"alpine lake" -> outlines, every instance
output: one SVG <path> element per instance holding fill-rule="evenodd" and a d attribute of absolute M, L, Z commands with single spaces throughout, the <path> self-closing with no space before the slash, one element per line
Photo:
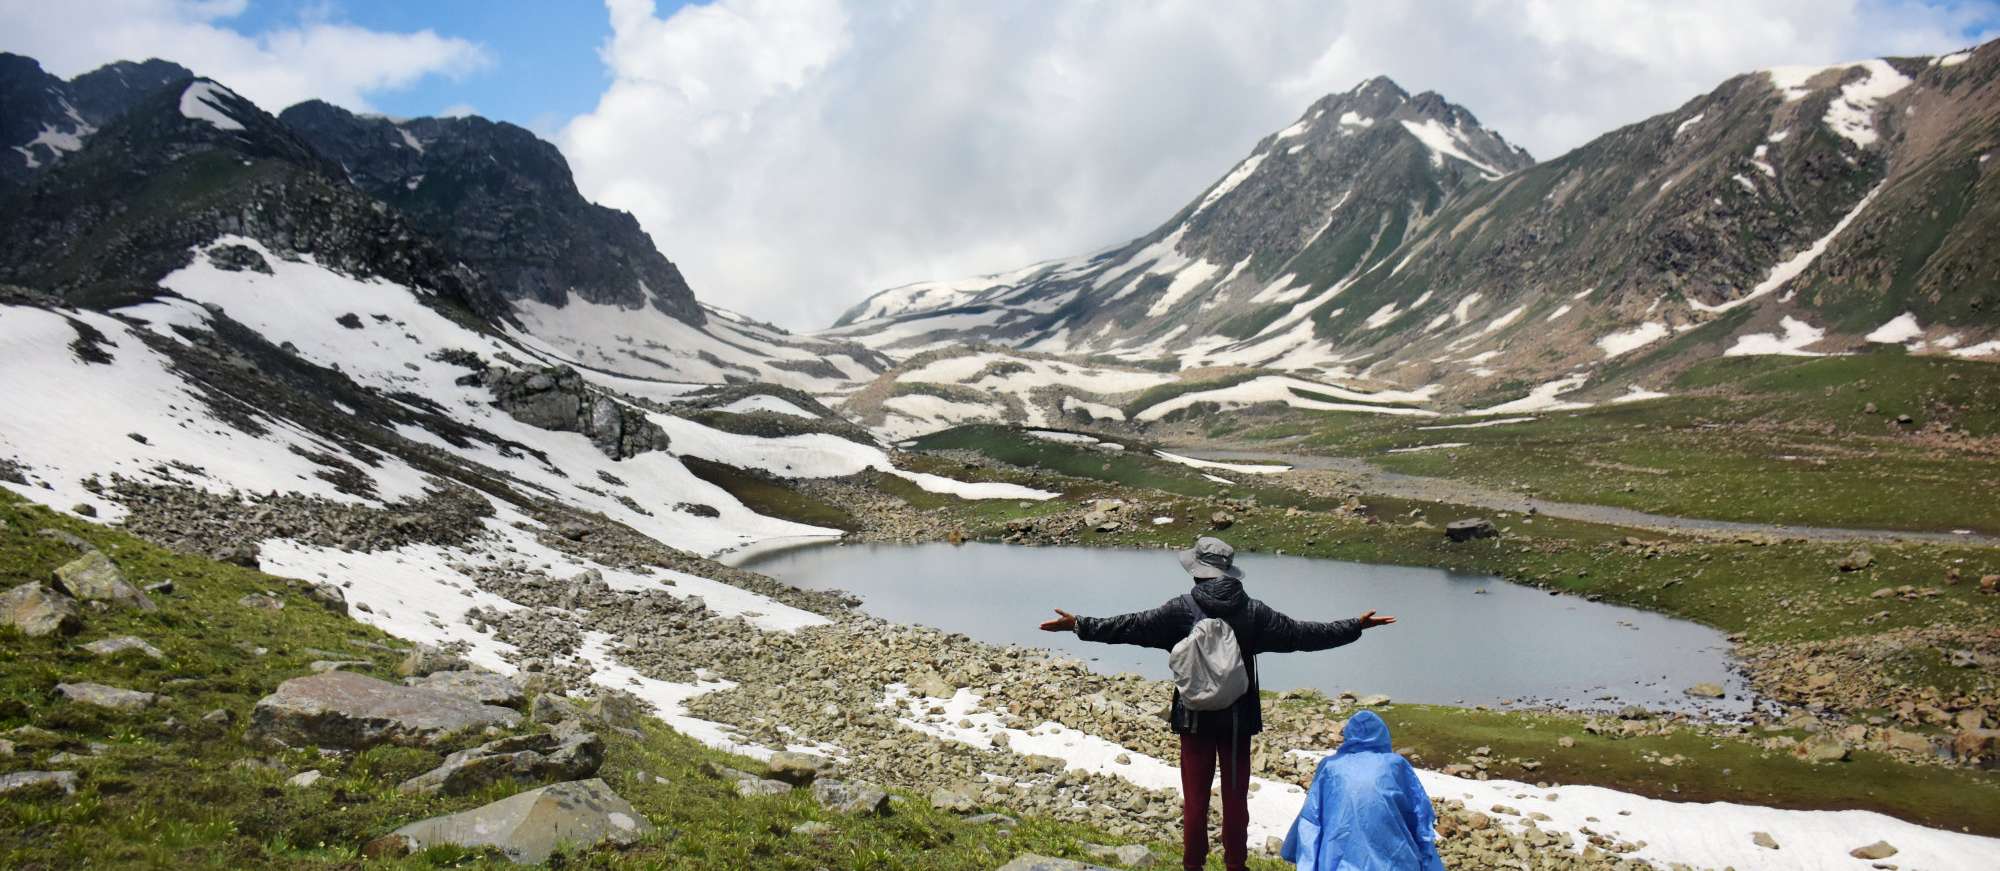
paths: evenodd
<path fill-rule="evenodd" d="M 1440 705 L 1514 707 L 1552 706 L 1581 711 L 1613 711 L 1633 703 L 1655 711 L 1678 710 L 1726 718 L 1748 714 L 1753 703 L 1745 680 L 1733 667 L 1732 645 L 1722 631 L 1647 611 L 1509 584 L 1497 578 L 1442 570 L 1238 552 L 1247 594 L 1298 620 L 1323 621 L 1352 618 L 1371 610 L 1398 618 L 1398 623 L 1368 630 L 1358 642 L 1328 651 L 1261 654 L 1257 664 L 1263 690 L 1314 687 L 1328 694 L 1385 695 L 1396 701 Z M 1018 546 L 989 543 L 892 545 L 821 543 L 742 554 L 734 563 L 804 589 L 844 591 L 860 599 L 863 612 L 894 622 L 925 625 L 990 644 L 1041 648 L 1083 660 L 1102 673 L 1132 672 L 1153 679 L 1170 679 L 1165 650 L 1079 641 L 1073 633 L 1042 632 L 1037 626 L 1060 609 L 1083 616 L 1107 616 L 1155 608 L 1191 589 L 1174 550 Z M 1686 690 L 1704 682 L 1725 688 L 1724 698 L 1696 698 Z"/>

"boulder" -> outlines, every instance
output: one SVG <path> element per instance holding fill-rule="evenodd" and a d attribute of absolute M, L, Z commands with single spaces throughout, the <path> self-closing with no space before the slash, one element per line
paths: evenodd
<path fill-rule="evenodd" d="M 1752 833 L 1752 840 L 1755 845 L 1761 847 L 1774 850 L 1780 849 L 1780 846 L 1773 836 L 1766 832 L 1758 831 Z"/>
<path fill-rule="evenodd" d="M 272 749 L 309 746 L 361 749 L 387 743 L 405 746 L 428 746 L 444 738 L 494 726 L 513 727 L 521 721 L 518 712 L 427 689 L 401 686 L 357 673 L 336 671 L 284 681 L 276 692 L 261 699 L 253 710 L 245 741 Z"/>
<path fill-rule="evenodd" d="M 1000 867 L 997 871 L 1110 871 L 1104 867 L 1066 859 L 1055 858 L 1029 853 L 1017 855 L 1012 861 Z"/>
<path fill-rule="evenodd" d="M 405 679 L 407 685 L 459 696 L 484 704 L 519 709 L 526 704 L 526 696 L 521 687 L 509 678 L 496 674 L 466 671 L 444 671 L 432 673 L 426 677 Z"/>
<path fill-rule="evenodd" d="M 854 814 L 881 814 L 886 812 L 890 799 L 885 791 L 875 785 L 862 781 L 847 781 L 823 778 L 815 781 L 811 788 L 813 797 L 825 809 L 836 812 Z"/>
<path fill-rule="evenodd" d="M 536 695 L 530 708 L 530 720 L 541 723 L 553 723 L 583 718 L 583 709 L 569 699 L 551 692 L 543 692 Z"/>
<path fill-rule="evenodd" d="M 767 777 L 799 786 L 808 785 L 821 774 L 828 760 L 816 755 L 786 751 L 780 751 L 772 754 L 767 764 Z"/>
<path fill-rule="evenodd" d="M 285 606 L 282 599 L 274 596 L 260 593 L 253 593 L 237 600 L 236 604 L 243 607 L 274 613 L 282 612 Z"/>
<path fill-rule="evenodd" d="M 1445 528 L 1448 539 L 1455 542 L 1463 542 L 1475 539 L 1497 537 L 1499 533 L 1496 527 L 1489 521 L 1482 518 L 1467 518 L 1447 523 Z"/>
<path fill-rule="evenodd" d="M 94 683 L 58 683 L 55 688 L 57 693 L 70 701 L 118 710 L 141 710 L 151 706 L 157 698 L 151 693 L 122 689 Z"/>
<path fill-rule="evenodd" d="M 1145 868 L 1153 864 L 1154 858 L 1152 851 L 1144 845 L 1135 845 L 1113 846 L 1084 843 L 1081 848 L 1094 859 L 1108 861 L 1120 866 L 1132 868 Z"/>
<path fill-rule="evenodd" d="M 70 771 L 21 771 L 0 776 L 0 793 L 4 793 L 40 787 L 48 787 L 61 790 L 65 794 L 74 794 L 78 785 L 77 775 Z"/>
<path fill-rule="evenodd" d="M 157 607 L 144 593 L 127 581 L 117 566 L 101 552 L 93 549 L 79 558 L 56 569 L 54 573 L 56 582 L 76 599 L 84 601 L 103 601 L 114 607 L 129 607 L 148 612 L 158 611 Z"/>
<path fill-rule="evenodd" d="M 1837 563 L 1837 568 L 1843 572 L 1857 571 L 1868 567 L 1874 563 L 1872 552 L 1868 547 L 1862 546 L 1857 548 Z"/>
<path fill-rule="evenodd" d="M 641 728 L 650 709 L 649 705 L 635 695 L 621 690 L 606 688 L 597 688 L 595 699 L 587 711 L 590 716 L 615 728 L 633 730 Z"/>
<path fill-rule="evenodd" d="M 978 789 L 963 781 L 959 781 L 947 786 L 939 787 L 930 794 L 929 801 L 933 808 L 959 814 L 968 814 L 977 809 L 983 798 Z"/>
<path fill-rule="evenodd" d="M 1723 687 L 1717 684 L 1704 682 L 1695 685 L 1684 690 L 1685 694 L 1695 697 L 1717 699 L 1724 698 L 1726 693 Z"/>
<path fill-rule="evenodd" d="M 402 783 L 399 788 L 402 792 L 434 795 L 459 796 L 480 790 L 504 780 L 527 783 L 549 780 L 577 780 L 595 775 L 604 761 L 604 744 L 597 735 L 568 723 L 548 732 L 508 737 L 452 754 L 437 768 Z"/>
<path fill-rule="evenodd" d="M 40 582 L 29 582 L 17 586 L 0 595 L 0 618 L 15 626 L 23 634 L 30 637 L 41 637 L 56 633 L 75 633 L 84 626 L 74 599 Z"/>
<path fill-rule="evenodd" d="M 325 581 L 308 585 L 304 590 L 305 596 L 333 613 L 344 616 L 349 614 L 348 605 L 344 592 L 339 586 Z"/>
<path fill-rule="evenodd" d="M 153 659 L 164 659 L 164 653 L 139 638 L 127 636 L 121 636 L 97 641 L 82 645 L 82 649 L 100 656 L 109 656 L 127 650 L 136 650 Z"/>
<path fill-rule="evenodd" d="M 1953 756 L 1962 762 L 1990 769 L 2000 769 L 2000 730 L 1990 729 L 1965 729 L 1953 734 L 1951 746 Z"/>
<path fill-rule="evenodd" d="M 782 781 L 762 778 L 751 775 L 735 780 L 735 788 L 739 795 L 747 798 L 751 797 L 781 795 L 791 793 L 793 786 Z"/>
<path fill-rule="evenodd" d="M 1877 860 L 1884 859 L 1896 854 L 1900 851 L 1885 840 L 1880 840 L 1872 844 L 1850 850 L 1848 855 L 1865 860 Z"/>
<path fill-rule="evenodd" d="M 622 844 L 631 842 L 654 828 L 632 805 L 609 788 L 600 778 L 554 784 L 529 791 L 464 812 L 432 818 L 400 827 L 387 837 L 370 843 L 384 845 L 373 851 L 378 855 L 391 855 L 399 848 L 407 854 L 432 845 L 453 844 L 463 847 L 493 847 L 518 864 L 541 864 L 563 841 L 585 846 L 606 840 Z"/>
<path fill-rule="evenodd" d="M 417 644 L 397 667 L 396 672 L 401 677 L 425 677 L 437 672 L 448 671 L 468 671 L 472 668 L 471 664 L 458 656 L 435 646 L 424 644 Z"/>

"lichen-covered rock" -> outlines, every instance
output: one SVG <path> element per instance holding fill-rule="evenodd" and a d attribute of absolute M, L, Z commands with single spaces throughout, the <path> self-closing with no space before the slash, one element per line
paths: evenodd
<path fill-rule="evenodd" d="M 436 844 L 454 844 L 464 847 L 494 846 L 516 863 L 536 864 L 545 860 L 563 841 L 588 846 L 605 840 L 628 844 L 655 827 L 600 779 L 593 779 L 560 783 L 528 791 L 465 812 L 423 820 L 397 829 L 388 837 L 401 839 L 374 850 L 380 856 L 392 855 L 397 847 L 410 853 Z"/>
<path fill-rule="evenodd" d="M 880 814 L 886 811 L 890 799 L 885 791 L 873 784 L 861 781 L 849 781 L 821 778 L 812 783 L 811 791 L 814 798 L 825 809 L 836 812 L 854 814 Z"/>
<path fill-rule="evenodd" d="M 164 653 L 141 639 L 129 636 L 108 638 L 82 645 L 82 649 L 100 656 L 109 656 L 127 650 L 136 650 L 153 659 L 164 659 Z"/>
<path fill-rule="evenodd" d="M 93 683 L 58 683 L 55 688 L 57 693 L 70 701 L 118 710 L 141 710 L 151 706 L 157 698 L 151 693 L 129 690 Z"/>
<path fill-rule="evenodd" d="M 548 732 L 508 737 L 449 755 L 438 768 L 404 782 L 399 787 L 403 792 L 455 796 L 471 793 L 505 780 L 528 783 L 552 779 L 577 780 L 595 775 L 604 761 L 604 744 L 597 734 L 565 724 Z"/>
<path fill-rule="evenodd" d="M 76 791 L 78 783 L 77 775 L 70 771 L 21 771 L 0 776 L 0 793 L 4 793 L 45 787 L 61 790 L 64 794 L 72 794 Z"/>
<path fill-rule="evenodd" d="M 521 721 L 517 712 L 434 690 L 402 686 L 352 672 L 337 671 L 284 681 L 276 692 L 261 699 L 253 710 L 245 741 L 272 749 L 313 746 L 359 749 L 384 744 L 426 747 L 444 738 L 494 726 L 513 727 Z"/>
<path fill-rule="evenodd" d="M 75 600 L 40 582 L 29 582 L 17 586 L 0 595 L 0 616 L 28 637 L 40 637 L 58 633 L 73 633 L 82 629 L 83 622 Z"/>
<path fill-rule="evenodd" d="M 76 599 L 83 601 L 103 601 L 115 607 L 129 607 L 148 612 L 158 611 L 157 607 L 143 592 L 126 580 L 121 570 L 101 551 L 91 550 L 79 558 L 56 569 L 54 575 L 58 584 Z"/>
<path fill-rule="evenodd" d="M 807 785 L 820 776 L 828 760 L 820 756 L 788 751 L 773 752 L 767 764 L 767 775 L 771 778 L 794 785 Z"/>
<path fill-rule="evenodd" d="M 425 644 L 418 644 L 397 667 L 397 675 L 407 677 L 425 677 L 437 672 L 471 670 L 471 664 L 463 659 L 438 647 Z"/>
<path fill-rule="evenodd" d="M 422 678 L 409 678 L 405 682 L 409 685 L 460 696 L 484 704 L 520 709 L 527 703 L 525 693 L 517 683 L 502 675 L 469 671 L 439 671 Z"/>

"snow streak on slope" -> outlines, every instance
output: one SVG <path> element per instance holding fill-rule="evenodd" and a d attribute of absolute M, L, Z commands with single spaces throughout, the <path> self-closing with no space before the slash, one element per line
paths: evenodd
<path fill-rule="evenodd" d="M 732 378 L 756 380 L 822 393 L 838 393 L 843 383 L 859 383 L 873 378 L 875 374 L 850 355 L 824 353 L 820 347 L 793 342 L 775 331 L 732 313 L 705 307 L 712 316 L 705 328 L 693 327 L 650 306 L 633 309 L 572 299 L 566 306 L 556 307 L 530 299 L 513 303 L 525 331 L 509 332 L 515 341 L 593 368 L 644 378 L 694 384 L 720 384 Z M 823 360 L 841 374 L 838 379 L 819 378 L 801 371 Z"/>
<path fill-rule="evenodd" d="M 1873 189 L 1823 237 L 1788 260 L 1773 266 L 1766 279 L 1745 296 L 1716 305 L 1709 305 L 1693 299 L 1687 300 L 1691 308 L 1710 313 L 1721 313 L 1738 307 L 1778 289 L 1802 273 L 1831 243 L 1843 231 L 1870 205 L 1883 188 L 1879 185 Z"/>

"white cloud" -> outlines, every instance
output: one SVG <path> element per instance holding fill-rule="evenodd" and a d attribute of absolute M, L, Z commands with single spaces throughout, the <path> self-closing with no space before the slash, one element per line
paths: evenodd
<path fill-rule="evenodd" d="M 649 0 L 606 0 L 615 34 L 602 53 L 614 81 L 595 110 L 575 118 L 558 137 L 588 197 L 635 213 L 704 299 L 789 326 L 816 329 L 867 294 L 896 284 L 998 271 L 1131 238 L 1163 221 L 1319 96 L 1385 73 L 1413 92 L 1436 90 L 1544 159 L 1617 127 L 1675 107 L 1735 74 L 1782 64 L 1839 62 L 1895 52 L 1945 52 L 1962 46 L 1977 13 L 1839 0 L 1684 0 L 1674 3 L 1603 0 L 1463 0 L 1414 4 L 1212 3 L 1189 0 L 883 4 L 853 0 L 722 0 L 660 17 Z"/>
<path fill-rule="evenodd" d="M 5 1 L 0 48 L 33 57 L 49 72 L 65 79 L 115 60 L 168 59 L 222 82 L 272 113 L 305 99 L 318 98 L 359 111 L 372 111 L 368 94 L 407 87 L 428 74 L 460 75 L 490 62 L 478 45 L 426 29 L 412 33 L 389 33 L 325 21 L 323 15 L 313 13 L 296 25 L 248 36 L 230 27 L 230 20 L 247 9 L 247 0 L 64 0 L 50 3 Z"/>

